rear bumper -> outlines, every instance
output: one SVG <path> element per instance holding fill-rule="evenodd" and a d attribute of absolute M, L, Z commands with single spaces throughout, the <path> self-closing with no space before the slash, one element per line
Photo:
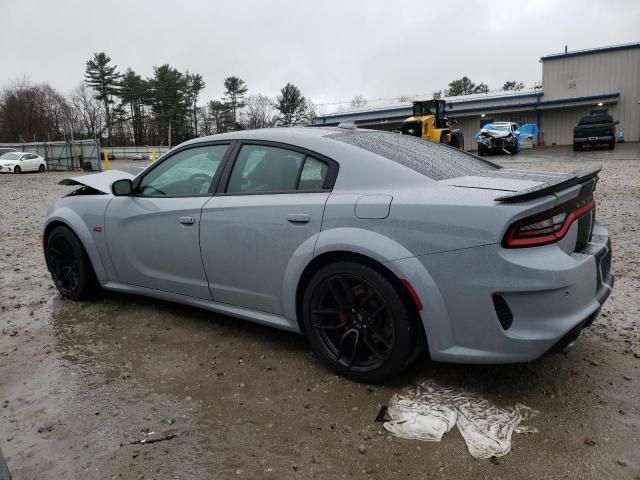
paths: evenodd
<path fill-rule="evenodd" d="M 496 244 L 421 257 L 417 257 L 430 281 L 422 284 L 415 278 L 410 280 L 425 306 L 421 313 L 429 344 L 429 350 L 433 360 L 465 363 L 510 363 L 532 361 L 569 338 L 568 344 L 594 319 L 613 288 L 610 241 L 606 229 L 596 223 L 592 240 L 581 251 L 567 253 L 561 244 L 525 249 L 504 249 Z M 577 231 L 570 231 L 563 241 L 575 243 Z M 505 322 L 502 307 L 506 304 L 511 317 Z M 501 296 L 500 309 L 494 299 Z M 397 262 L 410 262 L 406 259 Z"/>
<path fill-rule="evenodd" d="M 574 138 L 573 141 L 574 145 L 590 145 L 605 144 L 609 144 L 615 142 L 615 136 L 594 136 L 590 137 Z"/>

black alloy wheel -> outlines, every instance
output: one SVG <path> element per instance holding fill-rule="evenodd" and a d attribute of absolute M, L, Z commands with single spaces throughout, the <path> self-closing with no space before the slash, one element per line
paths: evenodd
<path fill-rule="evenodd" d="M 38 169 L 40 173 L 46 172 L 45 171 L 45 166 L 41 164 L 39 167 L 39 169 Z"/>
<path fill-rule="evenodd" d="M 17 174 L 21 174 L 21 168 L 19 166 L 15 166 L 14 168 L 14 172 L 12 173 Z"/>
<path fill-rule="evenodd" d="M 311 280 L 306 292 L 303 306 L 305 327 L 314 348 L 331 367 L 340 374 L 357 381 L 376 383 L 395 375 L 406 366 L 415 346 L 416 332 L 407 307 L 393 285 L 374 268 L 355 262 L 340 262 L 323 267 Z"/>
<path fill-rule="evenodd" d="M 81 243 L 71 230 L 62 226 L 53 229 L 47 238 L 46 251 L 46 262 L 56 287 L 63 296 L 75 300 L 81 300 L 90 296 L 97 282 L 89 259 Z"/>

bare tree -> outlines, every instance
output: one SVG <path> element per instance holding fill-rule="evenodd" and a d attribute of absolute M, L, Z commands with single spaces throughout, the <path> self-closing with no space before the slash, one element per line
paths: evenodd
<path fill-rule="evenodd" d="M 196 108 L 196 114 L 197 122 L 199 126 L 199 133 L 204 136 L 211 135 L 215 133 L 212 119 L 209 113 L 208 106 L 201 106 Z"/>
<path fill-rule="evenodd" d="M 274 125 L 276 116 L 275 102 L 270 98 L 261 94 L 246 96 L 245 103 L 244 115 L 246 119 L 246 124 L 248 129 L 266 128 Z"/>
<path fill-rule="evenodd" d="M 60 130 L 61 122 L 55 108 L 51 105 L 52 97 L 51 93 L 52 89 L 47 84 L 35 85 L 25 78 L 14 82 L 4 89 L 0 95 L 0 140 L 11 142 L 18 141 L 30 141 L 34 139 L 47 138 L 57 139 L 65 135 Z"/>
<path fill-rule="evenodd" d="M 351 101 L 351 107 L 354 108 L 359 108 L 363 107 L 367 105 L 367 101 L 364 97 L 363 95 L 356 95 Z"/>
<path fill-rule="evenodd" d="M 82 134 L 88 138 L 92 138 L 98 135 L 102 129 L 102 119 L 103 113 L 100 103 L 94 98 L 94 94 L 83 81 L 70 93 L 70 101 L 76 111 L 82 125 Z"/>

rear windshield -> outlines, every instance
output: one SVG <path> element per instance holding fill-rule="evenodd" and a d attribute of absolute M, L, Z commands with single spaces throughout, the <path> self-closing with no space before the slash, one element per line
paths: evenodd
<path fill-rule="evenodd" d="M 613 123 L 613 118 L 609 115 L 594 115 L 590 116 L 586 116 L 581 118 L 578 125 L 598 124 L 609 123 Z"/>
<path fill-rule="evenodd" d="M 363 149 L 381 156 L 405 166 L 434 180 L 442 180 L 464 176 L 481 174 L 499 168 L 493 164 L 475 156 L 450 147 L 407 135 L 402 135 L 397 133 L 369 131 L 356 131 L 329 135 L 328 137 Z"/>

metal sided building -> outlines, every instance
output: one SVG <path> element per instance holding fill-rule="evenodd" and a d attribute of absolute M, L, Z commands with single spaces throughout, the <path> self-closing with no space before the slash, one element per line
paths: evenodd
<path fill-rule="evenodd" d="M 640 141 L 640 43 L 621 45 L 553 54 L 541 57 L 542 71 L 542 89 L 523 91 L 496 92 L 455 97 L 446 97 L 448 117 L 457 120 L 457 127 L 464 132 L 466 149 L 476 149 L 476 144 L 473 139 L 481 125 L 489 121 L 513 121 L 520 124 L 537 123 L 541 132 L 539 141 L 547 145 L 568 145 L 572 143 L 573 128 L 581 116 L 589 115 L 592 109 L 606 109 L 619 123 L 617 130 L 624 133 L 625 141 Z M 412 103 L 401 103 L 384 107 L 366 108 L 322 115 L 315 119 L 313 126 L 332 126 L 344 121 L 354 121 L 359 127 L 389 130 L 400 129 L 403 120 L 412 115 Z"/>

